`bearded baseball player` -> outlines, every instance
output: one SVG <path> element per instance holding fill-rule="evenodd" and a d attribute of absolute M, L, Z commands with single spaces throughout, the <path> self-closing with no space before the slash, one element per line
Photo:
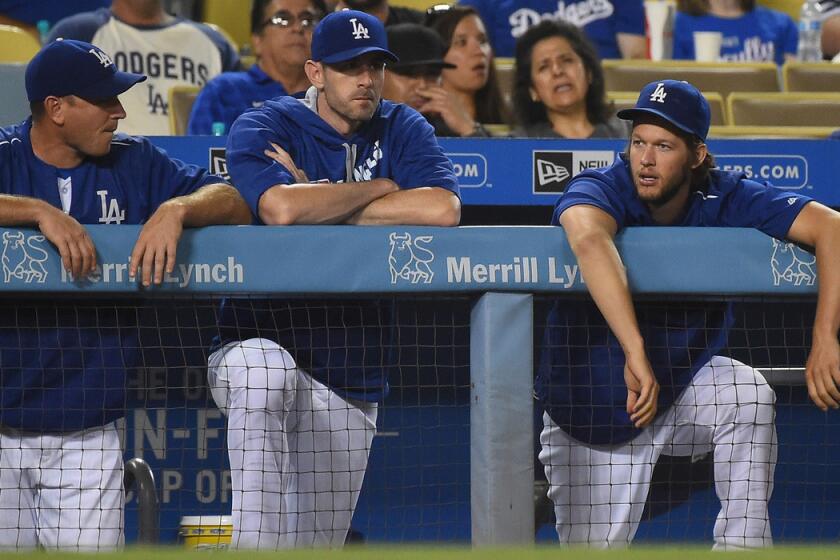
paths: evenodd
<path fill-rule="evenodd" d="M 391 307 L 386 303 L 363 301 L 227 301 L 221 314 L 221 347 L 209 357 L 209 381 L 215 401 L 226 414 L 233 497 L 233 546 L 270 549 L 298 546 L 340 546 L 344 543 L 362 484 L 376 424 L 377 404 L 388 393 L 386 352 L 390 343 Z M 455 226 L 460 218 L 459 192 L 452 166 L 437 143 L 432 128 L 421 115 L 409 107 L 381 100 L 385 62 L 393 59 L 381 21 L 363 12 L 344 10 L 327 15 L 313 31 L 312 58 L 305 65 L 312 86 L 303 99 L 280 97 L 242 115 L 233 125 L 228 141 L 227 160 L 233 182 L 247 201 L 256 220 L 265 225 L 314 224 L 404 224 Z"/>
<path fill-rule="evenodd" d="M 184 227 L 250 222 L 249 210 L 234 188 L 201 169 L 170 159 L 146 139 L 114 134 L 125 113 L 118 97 L 146 76 L 118 71 L 107 53 L 88 43 L 66 39 L 46 45 L 28 64 L 25 80 L 33 115 L 21 124 L 0 130 L 0 225 L 34 227 L 59 251 L 64 269 L 77 280 L 97 271 L 96 250 L 83 224 L 145 224 L 130 256 L 129 275 L 140 279 L 144 285 L 162 282 L 164 271 L 173 271 L 178 240 Z M 97 550 L 116 548 L 123 542 L 123 462 L 115 421 L 124 415 L 128 369 L 139 366 L 136 312 L 112 301 L 50 302 L 6 298 L 0 302 L 0 507 L 0 549 L 31 548 Z"/>
<path fill-rule="evenodd" d="M 632 302 L 624 265 L 613 241 L 617 233 L 629 226 L 751 227 L 775 237 L 815 248 L 820 281 L 811 352 L 805 370 L 810 397 L 822 411 L 840 406 L 840 351 L 837 336 L 840 317 L 840 214 L 804 196 L 750 180 L 743 175 L 717 170 L 705 144 L 710 122 L 710 107 L 700 92 L 686 82 L 667 80 L 646 85 L 635 107 L 617 113 L 633 125 L 628 149 L 611 167 L 585 171 L 572 180 L 556 205 L 552 223 L 563 226 L 593 302 L 558 302 L 551 312 L 535 390 L 545 409 L 540 456 L 550 484 L 549 495 L 554 504 L 560 541 L 602 547 L 626 545 L 633 539 L 645 504 L 654 466 L 660 454 L 690 456 L 713 453 L 715 482 L 722 507 L 714 527 L 715 549 L 733 549 L 769 546 L 772 541 L 768 511 L 777 453 L 773 391 L 757 369 L 718 354 L 725 345 L 732 320 L 731 305 L 704 303 L 671 315 L 658 306 Z"/>

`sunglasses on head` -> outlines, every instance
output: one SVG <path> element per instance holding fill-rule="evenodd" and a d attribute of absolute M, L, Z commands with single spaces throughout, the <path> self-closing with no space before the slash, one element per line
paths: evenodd
<path fill-rule="evenodd" d="M 435 4 L 426 9 L 425 13 L 424 24 L 425 26 L 429 26 L 433 24 L 436 19 L 441 15 L 450 11 L 454 7 L 450 4 Z"/>

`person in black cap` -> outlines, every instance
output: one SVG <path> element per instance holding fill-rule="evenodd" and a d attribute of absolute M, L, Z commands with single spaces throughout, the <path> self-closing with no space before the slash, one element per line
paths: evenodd
<path fill-rule="evenodd" d="M 215 402 L 226 415 L 232 491 L 233 547 L 268 549 L 313 546 L 343 546 L 359 496 L 376 427 L 377 405 L 387 394 L 394 311 L 390 301 L 332 300 L 310 301 L 225 301 L 220 314 L 220 335 L 209 358 L 208 379 Z M 362 12 L 348 10 L 330 13 L 315 28 L 306 72 L 313 85 L 302 99 L 281 96 L 237 118 L 228 136 L 227 163 L 233 181 L 251 207 L 256 222 L 268 225 L 323 224 L 455 226 L 460 220 L 459 189 L 451 162 L 443 153 L 428 122 L 412 108 L 381 99 L 386 64 L 400 62 L 388 46 L 385 29 L 377 18 Z M 407 238 L 396 234 L 390 239 L 393 245 L 392 282 L 421 279 L 399 260 L 410 251 Z"/>
<path fill-rule="evenodd" d="M 59 253 L 67 281 L 106 280 L 108 266 L 121 269 L 119 276 L 138 277 L 144 285 L 159 284 L 174 269 L 177 245 L 183 228 L 212 224 L 249 222 L 249 211 L 235 190 L 218 176 L 171 159 L 145 139 L 115 133 L 125 112 L 118 97 L 146 76 L 118 71 L 107 53 L 86 42 L 67 40 L 49 43 L 30 61 L 24 78 L 33 116 L 23 123 L 0 130 L 0 225 L 40 229 L 39 236 L 23 232 L 4 232 L 3 266 L 7 287 L 48 280 L 49 268 L 40 264 L 54 257 L 44 250 L 50 242 Z M 33 548 L 84 550 L 110 549 L 123 544 L 124 504 L 122 449 L 115 422 L 125 414 L 127 372 L 140 366 L 136 309 L 110 300 L 85 300 L 84 304 L 15 299 L 0 302 L 0 535 L 0 549 Z M 86 229 L 87 224 L 144 224 L 131 255 L 121 262 L 98 267 L 96 250 Z"/>
<path fill-rule="evenodd" d="M 336 4 L 336 10 L 347 9 L 362 11 L 374 16 L 378 18 L 387 27 L 394 25 L 405 23 L 423 23 L 424 12 L 409 7 L 392 5 L 388 0 L 339 0 Z"/>
<path fill-rule="evenodd" d="M 654 466 L 660 454 L 698 457 L 712 452 L 716 490 L 722 506 L 714 527 L 715 549 L 733 549 L 768 546 L 773 542 L 767 506 L 771 496 L 777 452 L 773 390 L 758 370 L 720 354 L 733 321 L 731 303 L 672 304 L 633 302 L 626 272 L 613 238 L 630 226 L 753 227 L 775 238 L 814 248 L 820 278 L 813 342 L 805 373 L 810 397 L 821 410 L 840 407 L 840 347 L 837 339 L 840 309 L 840 214 L 803 195 L 747 179 L 743 174 L 717 170 L 705 142 L 710 123 L 710 107 L 701 93 L 687 82 L 664 80 L 645 85 L 635 107 L 617 113 L 632 124 L 629 147 L 610 167 L 584 171 L 571 180 L 556 205 L 552 223 L 563 227 L 593 301 L 557 302 L 549 316 L 535 389 L 545 411 L 540 454 L 550 484 L 549 495 L 554 503 L 560 541 L 601 547 L 626 546 L 634 537 L 645 503 Z"/>
<path fill-rule="evenodd" d="M 456 68 L 443 60 L 445 46 L 439 35 L 434 31 L 421 25 L 412 23 L 404 23 L 386 28 L 389 47 L 400 60 L 387 66 L 383 91 L 383 97 L 394 102 L 406 104 L 423 114 L 434 127 L 437 136 L 489 136 L 488 132 L 470 116 L 459 100 L 441 86 L 441 75 L 444 68 Z"/>

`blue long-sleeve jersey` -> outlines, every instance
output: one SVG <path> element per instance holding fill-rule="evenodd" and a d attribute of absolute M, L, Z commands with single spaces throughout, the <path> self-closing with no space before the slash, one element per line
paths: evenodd
<path fill-rule="evenodd" d="M 138 366 L 137 311 L 125 300 L 25 300 L 3 298 L 0 304 L 0 425 L 30 432 L 70 432 L 105 424 L 124 415 L 127 370 Z M 145 138 L 115 135 L 108 156 L 88 159 L 73 169 L 56 168 L 42 161 L 34 154 L 30 138 L 31 120 L 0 130 L 0 193 L 37 198 L 65 211 L 82 224 L 143 224 L 165 200 L 191 193 L 203 186 L 225 181 L 199 168 L 172 159 Z M 4 252 L 17 240 L 16 234 L 3 238 Z M 8 282 L 17 280 L 9 269 Z M 11 264 L 4 262 L 4 273 Z"/>

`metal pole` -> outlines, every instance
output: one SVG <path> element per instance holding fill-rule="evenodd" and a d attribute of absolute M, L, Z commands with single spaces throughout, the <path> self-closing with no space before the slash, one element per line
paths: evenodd
<path fill-rule="evenodd" d="M 137 483 L 139 529 L 138 536 L 138 543 L 150 545 L 158 543 L 158 511 L 159 507 L 154 477 L 151 469 L 147 462 L 140 458 L 133 458 L 125 463 L 124 484 L 126 493 Z"/>

